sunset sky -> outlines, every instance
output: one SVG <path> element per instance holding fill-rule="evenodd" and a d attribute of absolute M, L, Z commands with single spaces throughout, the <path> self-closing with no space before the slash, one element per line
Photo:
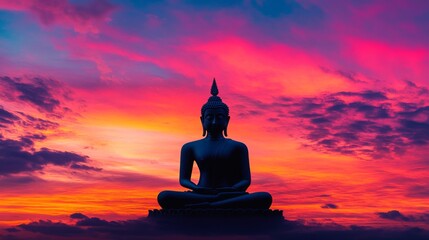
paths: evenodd
<path fill-rule="evenodd" d="M 200 110 L 209 97 L 212 80 L 216 78 L 220 96 L 230 109 L 229 138 L 245 143 L 249 148 L 252 176 L 249 192 L 268 191 L 273 195 L 272 209 L 283 209 L 285 218 L 313 223 L 368 226 L 418 226 L 429 230 L 429 2 L 424 0 L 329 1 L 303 0 L 184 1 L 60 0 L 0 0 L 0 227 L 8 227 L 40 220 L 71 222 L 70 214 L 78 213 L 110 220 L 124 220 L 147 216 L 148 209 L 159 208 L 155 196 L 165 189 L 183 191 L 178 182 L 179 154 L 183 143 L 202 138 Z M 192 179 L 199 179 L 196 168 Z"/>

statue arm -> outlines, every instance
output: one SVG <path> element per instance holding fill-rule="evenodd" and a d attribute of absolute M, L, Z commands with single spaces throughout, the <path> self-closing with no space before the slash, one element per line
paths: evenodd
<path fill-rule="evenodd" d="M 179 179 L 180 185 L 184 187 L 193 190 L 197 189 L 197 185 L 191 181 L 192 169 L 194 160 L 192 154 L 192 150 L 189 144 L 185 144 L 182 148 L 181 150 L 180 163 L 180 170 Z"/>
<path fill-rule="evenodd" d="M 241 173 L 240 171 L 241 180 L 232 186 L 233 189 L 240 191 L 246 191 L 246 189 L 250 186 L 251 180 L 250 166 L 249 161 L 249 157 L 248 150 L 245 144 L 240 144 L 239 150 L 237 156 L 238 154 L 238 159 L 240 162 L 240 167 Z"/>

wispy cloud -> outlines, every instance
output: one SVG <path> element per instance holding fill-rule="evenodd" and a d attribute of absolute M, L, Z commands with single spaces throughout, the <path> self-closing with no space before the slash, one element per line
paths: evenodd
<path fill-rule="evenodd" d="M 0 150 L 1 148 L 0 160 L 1 164 L 0 169 L 0 175 L 7 175 L 25 172 L 41 171 L 46 165 L 50 164 L 72 168 L 76 170 L 101 170 L 84 164 L 88 162 L 88 157 L 74 153 L 65 151 L 58 151 L 45 148 L 35 151 L 33 147 L 34 145 L 33 141 L 29 138 L 21 138 L 21 140 L 16 140 L 6 139 L 0 136 Z"/>
<path fill-rule="evenodd" d="M 110 14 L 115 8 L 113 4 L 106 0 L 93 0 L 83 3 L 73 3 L 66 0 L 54 0 L 47 4 L 46 2 L 38 0 L 33 0 L 27 1 L 0 2 L 0 9 L 5 9 L 19 11 L 26 11 L 34 15 L 41 24 L 49 26 L 50 25 L 61 25 L 73 28 L 75 32 L 84 33 L 98 33 L 98 25 L 103 22 L 105 22 Z"/>
<path fill-rule="evenodd" d="M 25 78 L 13 78 L 5 76 L 0 77 L 0 86 L 2 90 L 0 97 L 8 101 L 29 103 L 40 110 L 40 111 L 48 113 L 61 113 L 68 109 L 61 109 L 61 103 L 59 98 L 67 98 L 68 94 L 64 90 L 59 82 L 50 79 L 35 77 L 29 79 Z"/>
<path fill-rule="evenodd" d="M 0 175 L 7 176 L 15 174 L 26 173 L 31 175 L 32 172 L 41 171 L 48 165 L 52 165 L 65 167 L 76 170 L 89 171 L 98 171 L 102 169 L 89 166 L 89 157 L 84 155 L 68 151 L 63 151 L 51 149 L 45 147 L 35 148 L 35 142 L 43 142 L 47 137 L 44 132 L 49 131 L 55 131 L 60 125 L 57 121 L 70 111 L 65 105 L 67 101 L 71 101 L 70 92 L 67 88 L 57 81 L 40 77 L 24 78 L 13 78 L 5 76 L 0 77 L 0 87 L 2 90 L 0 97 L 3 101 L 21 105 L 22 106 L 30 105 L 35 109 L 34 114 L 45 116 L 45 119 L 41 118 L 16 110 L 12 112 L 0 105 L 0 128 L 5 129 L 5 135 L 0 134 Z"/>
<path fill-rule="evenodd" d="M 380 90 L 346 91 L 327 93 L 309 98 L 273 97 L 274 102 L 261 101 L 238 96 L 237 100 L 242 103 L 235 107 L 241 108 L 239 117 L 248 118 L 262 115 L 272 127 L 280 129 L 286 126 L 293 126 L 297 123 L 293 132 L 300 132 L 296 137 L 301 137 L 307 140 L 303 145 L 318 151 L 329 152 L 366 158 L 377 159 L 385 157 L 399 157 L 411 146 L 422 146 L 429 143 L 429 125 L 427 121 L 429 117 L 429 100 L 424 93 L 428 90 L 424 87 L 409 85 L 406 89 L 401 91 L 392 89 Z M 417 98 L 412 98 L 416 91 L 420 96 Z"/>

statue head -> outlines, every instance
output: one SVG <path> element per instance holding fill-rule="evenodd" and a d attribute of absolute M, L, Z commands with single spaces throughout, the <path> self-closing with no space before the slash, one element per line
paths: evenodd
<path fill-rule="evenodd" d="M 201 117 L 200 117 L 203 127 L 203 136 L 205 136 L 208 131 L 213 131 L 213 133 L 222 133 L 227 137 L 227 127 L 230 119 L 228 106 L 224 103 L 223 103 L 221 98 L 217 96 L 219 92 L 217 86 L 215 79 L 213 79 L 212 87 L 211 88 L 211 92 L 212 96 L 208 99 L 207 103 L 204 104 L 201 109 Z"/>

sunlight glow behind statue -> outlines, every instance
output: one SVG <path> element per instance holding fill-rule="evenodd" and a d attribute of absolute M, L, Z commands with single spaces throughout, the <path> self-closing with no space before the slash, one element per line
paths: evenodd
<path fill-rule="evenodd" d="M 245 209 L 269 209 L 272 202 L 272 196 L 267 192 L 262 192 L 250 193 L 246 192 L 251 182 L 251 177 L 248 152 L 246 145 L 240 142 L 227 138 L 227 129 L 230 118 L 229 113 L 229 108 L 218 95 L 218 89 L 214 78 L 211 90 L 212 95 L 202 107 L 201 112 L 201 121 L 203 129 L 203 136 L 206 138 L 184 144 L 181 151 L 180 162 L 180 173 L 179 180 L 181 185 L 186 188 L 190 189 L 190 191 L 181 192 L 175 191 L 162 191 L 158 196 L 158 203 L 164 209 L 202 208 Z M 200 172 L 200 177 L 197 184 L 191 181 L 192 169 L 195 160 Z"/>

